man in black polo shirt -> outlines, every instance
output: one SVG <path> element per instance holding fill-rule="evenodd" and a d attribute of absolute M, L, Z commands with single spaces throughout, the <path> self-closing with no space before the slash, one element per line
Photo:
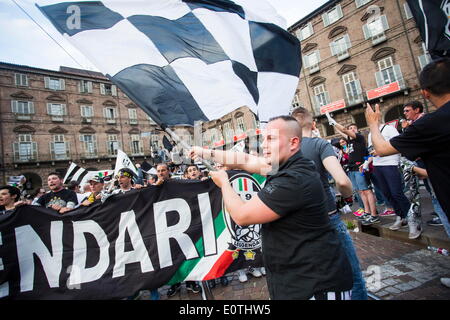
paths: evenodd
<path fill-rule="evenodd" d="M 231 169 L 242 169 L 252 173 L 264 174 L 268 177 L 264 188 L 249 201 L 244 202 L 231 186 L 226 171 L 210 172 L 213 181 L 222 189 L 223 200 L 233 220 L 239 225 L 262 224 L 262 247 L 267 275 L 268 288 L 271 299 L 351 299 L 352 277 L 351 267 L 339 242 L 336 232 L 331 225 L 327 214 L 325 193 L 319 175 L 316 171 L 313 162 L 303 157 L 300 151 L 301 130 L 296 120 L 288 115 L 271 119 L 264 134 L 264 158 L 236 152 L 211 150 L 195 147 L 191 151 L 191 157 L 198 156 L 224 164 Z"/>

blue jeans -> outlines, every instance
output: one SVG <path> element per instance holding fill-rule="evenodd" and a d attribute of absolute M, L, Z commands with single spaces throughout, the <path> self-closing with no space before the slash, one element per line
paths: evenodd
<path fill-rule="evenodd" d="M 432 202 L 434 210 L 438 215 L 440 219 L 449 238 L 450 238 L 450 224 L 448 219 L 445 213 L 442 209 L 437 199 L 432 194 Z"/>
<path fill-rule="evenodd" d="M 352 300 L 368 300 L 366 285 L 362 274 L 359 262 L 355 249 L 353 245 L 352 239 L 348 231 L 346 226 L 338 214 L 333 214 L 335 215 L 330 216 L 330 222 L 332 226 L 336 229 L 340 241 L 351 265 L 353 277 Z"/>

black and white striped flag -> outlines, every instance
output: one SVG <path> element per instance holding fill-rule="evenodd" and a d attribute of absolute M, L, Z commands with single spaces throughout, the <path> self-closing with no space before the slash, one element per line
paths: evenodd
<path fill-rule="evenodd" d="M 260 121 L 265 121 L 274 116 L 288 114 L 298 82 L 301 67 L 300 46 L 298 39 L 286 31 L 286 22 L 266 0 L 118 0 L 84 1 L 42 0 L 37 2 L 39 8 L 59 31 L 96 66 L 162 127 L 177 125 L 194 125 L 194 121 L 208 121 L 217 119 L 242 106 L 247 106 L 258 116 Z"/>
<path fill-rule="evenodd" d="M 80 183 L 83 179 L 88 173 L 88 171 L 72 162 L 69 168 L 68 169 L 63 181 L 64 184 L 68 184 L 70 181 L 74 180 Z"/>

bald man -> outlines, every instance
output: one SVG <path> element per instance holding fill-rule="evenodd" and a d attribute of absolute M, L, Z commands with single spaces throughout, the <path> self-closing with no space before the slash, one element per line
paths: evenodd
<path fill-rule="evenodd" d="M 297 120 L 289 116 L 280 116 L 270 120 L 264 133 L 263 151 L 264 157 L 260 158 L 249 154 L 226 151 L 207 150 L 195 146 L 191 151 L 191 157 L 201 157 L 222 163 L 231 169 L 241 169 L 253 173 L 266 175 L 267 179 L 263 189 L 249 201 L 244 202 L 230 185 L 227 173 L 223 170 L 210 173 L 213 180 L 221 190 L 226 208 L 234 221 L 240 225 L 262 224 L 262 251 L 267 274 L 268 289 L 271 299 L 351 299 L 352 277 L 351 267 L 341 246 L 336 232 L 331 225 L 327 212 L 325 194 L 319 175 L 316 171 L 313 162 L 303 157 L 300 150 L 302 132 Z"/>

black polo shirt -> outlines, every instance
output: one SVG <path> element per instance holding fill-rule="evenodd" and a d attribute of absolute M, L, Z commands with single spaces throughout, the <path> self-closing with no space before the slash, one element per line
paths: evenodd
<path fill-rule="evenodd" d="M 303 157 L 300 151 L 280 166 L 278 172 L 268 176 L 264 188 L 258 193 L 258 197 L 282 218 L 262 225 L 262 248 L 267 274 L 268 287 L 271 299 L 310 299 L 315 293 L 344 291 L 352 289 L 352 276 L 351 267 L 340 243 L 335 229 L 331 226 L 326 207 L 326 196 L 319 176 L 312 161 Z"/>
<path fill-rule="evenodd" d="M 424 162 L 430 181 L 432 185 L 439 203 L 450 220 L 450 124 L 450 101 L 434 112 L 427 114 L 415 121 L 401 134 L 391 139 L 390 144 L 407 158 L 413 161 L 420 157 Z"/>

